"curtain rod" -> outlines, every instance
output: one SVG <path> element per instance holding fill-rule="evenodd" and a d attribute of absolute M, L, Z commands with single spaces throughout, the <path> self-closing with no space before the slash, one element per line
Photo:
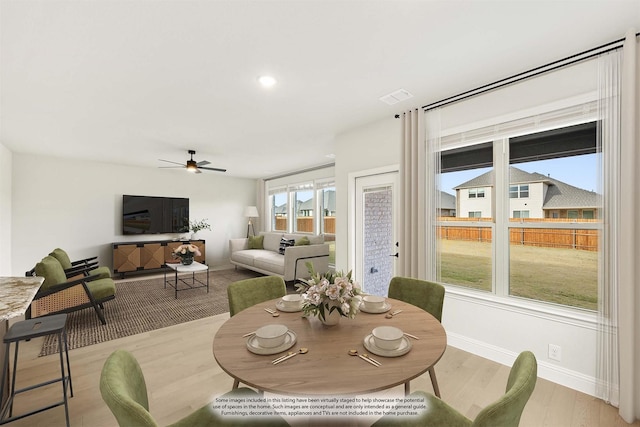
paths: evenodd
<path fill-rule="evenodd" d="M 454 103 L 471 97 L 480 94 L 524 80 L 569 65 L 588 59 L 601 54 L 621 48 L 625 38 L 622 38 L 562 59 L 551 62 L 497 81 L 444 99 L 424 106 L 421 108 L 426 111 Z M 636 33 L 637 38 L 640 33 Z"/>
<path fill-rule="evenodd" d="M 272 176 L 264 179 L 265 182 L 272 180 L 304 173 L 327 168 L 336 166 L 335 165 L 335 163 L 330 163 L 326 164 L 313 167 L 306 169 L 290 172 L 275 176 Z"/>

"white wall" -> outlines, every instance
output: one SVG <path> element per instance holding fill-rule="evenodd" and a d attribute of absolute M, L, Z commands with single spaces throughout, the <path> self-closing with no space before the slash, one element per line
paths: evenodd
<path fill-rule="evenodd" d="M 11 243 L 11 230 L 12 220 L 11 216 L 12 196 L 12 154 L 5 146 L 0 143 L 0 276 L 11 276 L 11 262 L 12 258 Z"/>
<path fill-rule="evenodd" d="M 112 268 L 111 242 L 178 238 L 178 234 L 138 236 L 123 236 L 121 230 L 122 194 L 177 197 L 188 197 L 190 201 L 190 219 L 208 219 L 212 230 L 199 232 L 199 237 L 206 240 L 206 262 L 213 267 L 228 264 L 228 239 L 246 235 L 246 221 L 243 214 L 244 206 L 255 205 L 256 195 L 255 180 L 231 178 L 219 173 L 192 174 L 179 170 L 134 167 L 14 153 L 13 158 L 12 224 L 13 238 L 11 271 L 13 275 L 22 275 L 57 246 L 65 249 L 73 259 L 97 255 L 101 264 Z"/>
<path fill-rule="evenodd" d="M 397 165 L 400 160 L 399 140 L 401 132 L 401 123 L 399 119 L 394 119 L 391 112 L 388 118 L 341 134 L 336 137 L 335 146 L 336 161 L 335 168 L 336 190 L 336 269 L 344 271 L 354 269 L 356 265 L 349 265 L 348 250 L 349 237 L 354 231 L 349 229 L 348 220 L 349 209 L 353 202 L 354 195 L 349 193 L 349 185 L 348 178 L 349 174 L 392 165 Z"/>

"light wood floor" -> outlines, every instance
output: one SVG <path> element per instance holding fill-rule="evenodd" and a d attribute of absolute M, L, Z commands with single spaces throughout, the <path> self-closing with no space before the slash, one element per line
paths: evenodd
<path fill-rule="evenodd" d="M 149 391 L 150 411 L 160 425 L 166 425 L 177 420 L 231 389 L 232 381 L 217 365 L 212 354 L 212 339 L 217 329 L 228 317 L 229 313 L 70 351 L 74 396 L 70 401 L 71 425 L 93 427 L 118 425 L 100 396 L 99 379 L 102 366 L 107 356 L 116 349 L 127 349 L 135 355 L 142 367 Z M 499 397 L 504 391 L 509 371 L 507 367 L 460 350 L 450 347 L 436 366 L 436 370 L 443 399 L 468 417 L 473 418 L 482 407 Z M 536 426 L 628 426 L 617 414 L 616 409 L 592 397 L 539 378 L 536 388 L 524 411 L 520 426 Z M 35 340 L 20 345 L 17 379 L 19 387 L 49 379 L 59 372 L 58 355 L 38 357 L 41 341 Z M 61 397 L 60 383 L 17 396 L 16 412 L 41 406 Z M 11 423 L 12 427 L 65 426 L 63 406 Z M 430 380 L 427 374 L 411 382 L 412 390 L 432 391 Z M 371 421 L 357 420 L 354 425 L 369 425 Z"/>

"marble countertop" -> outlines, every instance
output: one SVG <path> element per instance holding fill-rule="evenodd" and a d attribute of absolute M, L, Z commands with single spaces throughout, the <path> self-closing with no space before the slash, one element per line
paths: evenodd
<path fill-rule="evenodd" d="M 0 277 L 0 321 L 6 320 L 23 315 L 26 311 L 43 282 L 44 277 Z"/>

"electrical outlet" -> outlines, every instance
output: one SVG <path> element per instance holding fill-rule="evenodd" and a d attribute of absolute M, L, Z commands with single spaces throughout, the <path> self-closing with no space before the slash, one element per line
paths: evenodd
<path fill-rule="evenodd" d="M 558 345 L 553 344 L 549 344 L 548 349 L 548 355 L 549 359 L 554 360 L 560 362 L 562 356 L 561 347 Z"/>

